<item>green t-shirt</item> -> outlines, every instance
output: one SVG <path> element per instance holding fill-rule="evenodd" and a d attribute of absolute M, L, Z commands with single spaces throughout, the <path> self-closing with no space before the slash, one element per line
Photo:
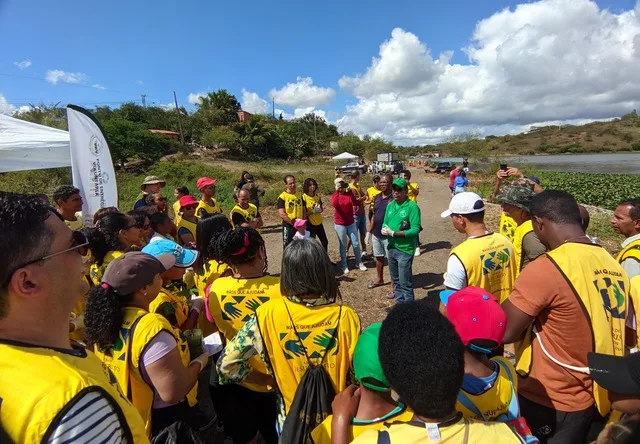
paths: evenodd
<path fill-rule="evenodd" d="M 383 225 L 387 225 L 393 232 L 404 231 L 405 237 L 388 237 L 388 249 L 395 248 L 400 251 L 409 254 L 413 254 L 416 247 L 416 239 L 419 233 L 421 221 L 420 209 L 416 203 L 407 198 L 402 204 L 398 204 L 394 199 L 389 203 L 386 209 Z"/>

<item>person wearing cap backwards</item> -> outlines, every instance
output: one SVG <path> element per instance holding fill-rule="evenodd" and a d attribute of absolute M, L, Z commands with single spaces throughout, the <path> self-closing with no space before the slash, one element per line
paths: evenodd
<path fill-rule="evenodd" d="M 387 206 L 380 234 L 387 237 L 388 243 L 387 248 L 388 252 L 387 259 L 396 303 L 406 302 L 414 299 L 414 293 L 412 281 L 412 266 L 418 234 L 421 228 L 421 216 L 420 209 L 416 203 L 408 199 L 408 183 L 402 178 L 396 178 L 392 184 L 392 200 Z"/>
<path fill-rule="evenodd" d="M 516 277 L 520 274 L 521 270 L 529 263 L 545 252 L 547 250 L 537 237 L 534 231 L 528 206 L 531 200 L 536 194 L 528 187 L 514 186 L 504 187 L 501 194 L 496 196 L 496 200 L 501 203 L 502 211 L 514 220 L 517 225 L 514 233 L 513 240 L 516 268 Z"/>
<path fill-rule="evenodd" d="M 296 230 L 293 226 L 296 219 L 307 219 L 306 209 L 302 201 L 302 195 L 296 189 L 296 178 L 292 175 L 286 175 L 283 180 L 285 185 L 285 190 L 279 196 L 277 202 L 278 213 L 282 221 L 283 249 L 292 241 Z"/>
<path fill-rule="evenodd" d="M 246 189 L 240 189 L 237 194 L 236 204 L 231 211 L 229 217 L 234 228 L 239 227 L 249 227 L 257 230 L 263 227 L 263 222 L 262 217 L 255 205 L 249 202 L 250 198 L 250 192 Z"/>
<path fill-rule="evenodd" d="M 399 421 L 408 421 L 412 419 L 414 413 L 401 401 L 393 400 L 389 383 L 382 370 L 378 352 L 378 341 L 381 323 L 374 323 L 367 327 L 361 334 L 357 342 L 352 361 L 352 365 L 356 383 L 359 387 L 360 399 L 357 411 L 351 423 L 348 434 L 349 442 L 368 430 L 380 430 L 384 423 Z M 312 433 L 312 437 L 315 444 L 331 444 L 331 429 L 333 416 L 329 415 Z"/>
<path fill-rule="evenodd" d="M 209 356 L 206 352 L 191 361 L 187 345 L 164 317 L 158 314 L 149 312 L 149 304 L 155 299 L 162 287 L 162 274 L 174 266 L 166 259 L 164 263 L 148 254 L 140 252 L 129 252 L 113 261 L 106 270 L 100 286 L 93 287 L 89 294 L 85 316 L 87 343 L 93 347 L 97 356 L 114 375 L 122 391 L 132 402 L 142 417 L 149 437 L 154 437 L 176 421 L 188 421 L 190 415 L 185 397 L 194 389 L 200 371 L 207 365 Z"/>
<path fill-rule="evenodd" d="M 201 199 L 196 210 L 196 216 L 199 218 L 209 215 L 218 214 L 222 212 L 222 211 L 217 201 L 214 197 L 216 193 L 215 185 L 218 180 L 207 177 L 202 177 L 197 180 L 196 186 L 201 193 Z"/>
<path fill-rule="evenodd" d="M 138 196 L 133 208 L 135 210 L 143 207 L 147 205 L 146 198 L 148 194 L 158 193 L 166 184 L 165 180 L 160 179 L 156 176 L 146 176 L 141 186 L 141 192 Z"/>
<path fill-rule="evenodd" d="M 529 208 L 535 233 L 548 251 L 525 267 L 516 281 L 514 290 L 502 304 L 507 316 L 507 330 L 504 343 L 520 341 L 516 348 L 516 368 L 520 376 L 518 388 L 522 413 L 534 434 L 544 442 L 559 443 L 583 442 L 594 419 L 608 415 L 611 406 L 606 391 L 588 377 L 587 353 L 594 352 L 618 356 L 624 355 L 624 329 L 629 291 L 629 281 L 621 266 L 600 246 L 592 243 L 583 231 L 579 208 L 573 196 L 564 191 L 546 190 L 532 198 Z"/>
<path fill-rule="evenodd" d="M 177 224 L 177 235 L 179 243 L 184 246 L 193 247 L 196 243 L 196 230 L 198 221 L 198 217 L 196 215 L 196 210 L 199 204 L 194 197 L 189 195 L 190 196 L 184 196 L 180 198 L 180 206 L 181 216 L 179 221 Z"/>
<path fill-rule="evenodd" d="M 83 277 L 85 270 L 81 256 L 87 253 L 87 242 L 81 232 L 68 230 L 60 214 L 36 197 L 0 191 L 0 225 L 3 231 L 0 242 L 3 254 L 0 258 L 0 422 L 9 439 L 0 441 L 22 443 L 59 442 L 65 439 L 92 442 L 116 441 L 127 442 L 148 442 L 144 425 L 137 411 L 119 391 L 111 376 L 96 357 L 69 339 L 69 314 L 77 300 L 81 299 L 89 287 Z"/>
<path fill-rule="evenodd" d="M 349 274 L 348 261 L 348 242 L 351 241 L 353 247 L 356 265 L 361 271 L 367 271 L 367 267 L 362 263 L 361 248 L 358 236 L 358 230 L 355 223 L 354 208 L 359 207 L 359 202 L 354 192 L 340 176 L 334 180 L 335 191 L 330 198 L 331 203 L 335 210 L 334 215 L 334 227 L 339 243 L 339 249 L 341 260 L 341 269 L 344 275 Z"/>
<path fill-rule="evenodd" d="M 457 231 L 465 234 L 467 239 L 451 250 L 447 264 L 447 269 L 444 280 L 444 285 L 451 290 L 460 290 L 468 286 L 474 286 L 479 287 L 496 296 L 501 301 L 505 300 L 512 290 L 516 271 L 514 246 L 507 238 L 497 233 L 487 230 L 484 222 L 485 206 L 484 202 L 480 196 L 471 192 L 463 192 L 454 196 L 450 202 L 449 209 L 441 213 L 442 218 L 450 217 L 454 227 Z"/>
<path fill-rule="evenodd" d="M 493 195 L 494 199 L 499 194 L 504 180 L 510 177 L 517 177 L 512 183 L 511 186 L 521 186 L 529 188 L 537 194 L 541 192 L 540 180 L 536 176 L 525 177 L 524 174 L 517 169 L 512 167 L 505 170 L 499 169 L 497 172 L 497 180 Z M 499 222 L 499 232 L 511 241 L 513 241 L 517 224 L 508 214 L 503 211 Z"/>
<path fill-rule="evenodd" d="M 465 417 L 483 421 L 493 421 L 506 423 L 529 443 L 538 442 L 526 424 L 526 420 L 521 417 L 517 393 L 517 375 L 514 367 L 509 360 L 501 356 L 488 357 L 502 346 L 507 323 L 506 316 L 497 298 L 479 287 L 467 287 L 458 291 L 447 290 L 440 292 L 440 310 L 453 325 L 465 347 L 465 373 L 460 391 L 458 395 L 457 408 Z"/>
<path fill-rule="evenodd" d="M 484 422 L 464 417 L 456 409 L 457 397 L 462 384 L 465 368 L 464 347 L 452 324 L 436 309 L 420 300 L 394 306 L 382 324 L 379 335 L 378 353 L 383 372 L 394 394 L 394 399 L 401 399 L 414 413 L 410 420 L 395 419 L 384 423 L 378 430 L 368 430 L 356 437 L 352 442 L 360 444 L 388 443 L 392 444 L 419 443 L 455 443 L 482 444 L 486 443 L 515 444 L 525 442 L 505 424 L 496 422 Z M 363 398 L 362 389 L 352 385 L 336 396 L 333 403 L 332 444 L 345 444 L 352 441 L 349 436 L 352 420 L 358 412 Z"/>

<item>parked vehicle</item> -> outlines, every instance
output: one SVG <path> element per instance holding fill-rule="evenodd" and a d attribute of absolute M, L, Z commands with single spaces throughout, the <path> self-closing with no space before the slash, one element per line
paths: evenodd
<path fill-rule="evenodd" d="M 435 167 L 431 166 L 425 168 L 425 172 L 430 173 L 443 174 L 447 173 L 451 171 L 455 168 L 455 165 L 451 162 L 439 162 Z"/>
<path fill-rule="evenodd" d="M 359 162 L 352 162 L 340 167 L 339 166 L 339 171 L 344 174 L 345 173 L 349 174 L 358 171 L 362 174 L 366 173 L 368 168 L 367 165 L 358 163 Z"/>

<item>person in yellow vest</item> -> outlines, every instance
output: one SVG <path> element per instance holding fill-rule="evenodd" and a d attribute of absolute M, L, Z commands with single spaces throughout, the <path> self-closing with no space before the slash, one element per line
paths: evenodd
<path fill-rule="evenodd" d="M 122 391 L 132 402 L 144 420 L 146 432 L 150 438 L 158 436 L 162 431 L 176 422 L 193 421 L 186 398 L 197 382 L 199 373 L 208 363 L 209 354 L 205 351 L 191 361 L 188 346 L 162 315 L 149 312 L 149 304 L 155 299 L 162 287 L 161 274 L 166 271 L 169 264 L 164 264 L 149 254 L 138 252 L 128 252 L 112 262 L 104 273 L 101 284 L 90 290 L 85 315 L 87 341 L 103 364 L 113 373 Z M 187 423 L 193 427 L 200 427 L 194 423 Z"/>
<path fill-rule="evenodd" d="M 89 246 L 93 263 L 90 267 L 90 276 L 94 285 L 99 285 L 103 274 L 110 262 L 129 250 L 140 241 L 140 231 L 135 219 L 131 216 L 117 212 L 107 214 L 99 220 L 95 227 L 84 229 L 89 242 Z"/>
<path fill-rule="evenodd" d="M 215 241 L 214 258 L 220 263 L 226 263 L 232 268 L 232 275 L 215 279 L 208 289 L 208 308 L 217 326 L 227 341 L 231 341 L 260 306 L 270 301 L 281 299 L 279 277 L 267 275 L 267 258 L 264 240 L 256 230 L 251 228 L 237 228 L 236 230 L 223 232 Z M 265 442 L 274 444 L 279 441 L 275 426 L 277 415 L 276 401 L 272 379 L 267 372 L 266 366 L 259 356 L 253 356 L 248 362 L 253 374 L 241 383 L 220 384 L 216 394 L 221 400 L 216 410 L 220 415 L 227 434 L 237 443 L 252 442 L 259 432 Z"/>
<path fill-rule="evenodd" d="M 199 204 L 198 203 L 193 196 L 185 196 L 180 199 L 180 207 L 181 215 L 179 223 L 177 225 L 177 233 L 178 243 L 184 246 L 191 247 L 196 246 L 196 229 L 198 221 L 198 217 L 196 215 L 196 210 Z"/>
<path fill-rule="evenodd" d="M 196 246 L 199 253 L 198 258 L 194 266 L 194 271 L 197 273 L 195 278 L 198 295 L 205 296 L 205 289 L 215 280 L 223 276 L 229 275 L 231 272 L 227 264 L 218 262 L 214 257 L 216 240 L 221 234 L 232 230 L 233 226 L 227 217 L 223 214 L 219 214 L 199 219 L 197 227 L 197 234 L 201 242 Z"/>
<path fill-rule="evenodd" d="M 376 174 L 373 178 L 373 185 L 366 190 L 367 199 L 365 201 L 365 205 L 369 205 L 368 214 L 368 219 L 370 223 L 373 217 L 374 207 L 373 203 L 375 196 L 381 193 L 381 188 L 380 190 L 379 184 L 381 176 Z"/>
<path fill-rule="evenodd" d="M 516 222 L 517 226 L 514 233 L 513 242 L 515 254 L 516 272 L 516 277 L 520 274 L 521 270 L 529 263 L 545 252 L 547 250 L 537 237 L 534 231 L 528 207 L 532 199 L 536 194 L 528 187 L 515 186 L 503 187 L 501 194 L 497 195 L 496 199 L 501 205 L 502 211 L 510 217 Z"/>
<path fill-rule="evenodd" d="M 53 199 L 58 208 L 58 211 L 62 216 L 66 225 L 72 230 L 79 230 L 83 228 L 82 212 L 83 200 L 79 189 L 71 185 L 62 185 L 55 190 L 53 194 Z"/>
<path fill-rule="evenodd" d="M 292 175 L 288 175 L 284 177 L 285 190 L 279 196 L 277 202 L 278 213 L 282 221 L 283 249 L 291 242 L 296 231 L 293 225 L 296 219 L 307 219 L 307 213 L 302 201 L 302 197 L 296 188 L 296 178 Z"/>
<path fill-rule="evenodd" d="M 221 384 L 241 383 L 250 378 L 262 378 L 261 373 L 256 373 L 249 362 L 256 354 L 262 359 L 269 375 L 275 379 L 275 383 L 267 378 L 260 382 L 277 387 L 278 423 L 281 429 L 300 382 L 310 361 L 318 363 L 324 355 L 324 364 L 336 392 L 346 388 L 351 359 L 360 331 L 360 320 L 355 311 L 337 301 L 338 293 L 337 283 L 330 260 L 320 243 L 312 239 L 293 241 L 284 251 L 281 270 L 280 288 L 283 298 L 274 299 L 260 306 L 228 344 L 218 362 L 218 371 Z M 294 331 L 304 332 L 304 337 L 299 337 Z"/>
<path fill-rule="evenodd" d="M 440 310 L 453 325 L 465 347 L 465 372 L 457 403 L 457 410 L 467 418 L 483 421 L 494 421 L 506 423 L 529 443 L 539 442 L 531 432 L 520 412 L 517 391 L 517 375 L 514 367 L 509 360 L 501 356 L 488 357 L 501 348 L 506 330 L 506 315 L 496 297 L 477 287 L 467 287 L 459 291 L 447 290 L 440 292 Z"/>
<path fill-rule="evenodd" d="M 513 186 L 521 186 L 528 187 L 537 194 L 541 192 L 540 180 L 534 176 L 526 177 L 516 168 L 510 167 L 512 168 L 500 169 L 496 172 L 497 180 L 493 194 L 494 199 L 501 191 L 504 180 L 510 177 L 515 177 L 515 179 L 512 183 Z M 507 213 L 503 212 L 502 211 L 499 223 L 499 233 L 506 237 L 511 241 L 513 241 L 517 224 Z"/>
<path fill-rule="evenodd" d="M 328 250 L 328 239 L 323 224 L 323 219 L 324 205 L 320 195 L 318 192 L 318 185 L 315 179 L 311 178 L 307 178 L 303 185 L 303 191 L 302 200 L 308 216 L 308 221 L 307 228 L 312 238 L 317 238 L 322 244 L 326 251 Z"/>
<path fill-rule="evenodd" d="M 518 389 L 522 413 L 535 435 L 544 442 L 583 442 L 593 420 L 609 413 L 610 405 L 606 391 L 590 378 L 587 366 L 587 353 L 593 352 L 619 356 L 624 354 L 624 329 L 629 291 L 629 281 L 621 266 L 600 246 L 592 243 L 583 231 L 579 208 L 573 196 L 564 191 L 548 190 L 534 196 L 529 207 L 535 232 L 548 251 L 527 266 L 517 279 L 514 290 L 502 305 L 507 315 L 507 330 L 504 343 L 519 341 L 516 345 L 516 366 L 519 376 Z"/>
<path fill-rule="evenodd" d="M 179 222 L 181 215 L 180 199 L 185 196 L 189 196 L 190 193 L 187 187 L 183 186 L 177 187 L 174 191 L 174 198 L 176 199 L 173 205 L 174 219 L 174 223 L 177 225 Z"/>
<path fill-rule="evenodd" d="M 216 189 L 215 185 L 217 180 L 207 177 L 202 177 L 197 180 L 196 186 L 202 194 L 202 197 L 198 204 L 195 215 L 200 218 L 207 215 L 220 214 L 222 211 L 217 201 L 214 197 L 216 193 Z"/>
<path fill-rule="evenodd" d="M 36 197 L 0 191 L 0 224 L 2 228 L 0 247 L 4 253 L 0 258 L 0 421 L 8 442 L 23 443 L 60 442 L 74 437 L 87 442 L 119 442 L 144 443 L 148 441 L 141 417 L 133 405 L 123 396 L 113 378 L 94 354 L 70 342 L 68 323 L 72 308 L 88 289 L 82 257 L 86 252 L 88 244 L 81 232 L 68 230 L 60 214 Z"/>
<path fill-rule="evenodd" d="M 355 380 L 360 392 L 360 400 L 357 411 L 351 423 L 348 434 L 351 441 L 368 430 L 380 430 L 385 423 L 399 421 L 410 421 L 414 413 L 401 401 L 397 401 L 393 399 L 389 383 L 382 370 L 378 352 L 378 341 L 381 323 L 375 323 L 364 329 L 357 342 L 352 361 Z M 312 439 L 315 444 L 331 444 L 331 431 L 333 415 L 329 415 L 322 423 L 313 430 Z"/>
<path fill-rule="evenodd" d="M 411 174 L 410 170 L 403 170 L 403 177 L 407 184 L 408 188 L 408 199 L 416 203 L 417 205 L 417 198 L 419 194 L 419 184 L 415 182 L 411 182 L 411 178 L 412 174 Z M 420 244 L 419 233 L 418 234 L 416 244 L 416 248 L 413 256 L 420 256 L 421 252 L 420 248 Z"/>
<path fill-rule="evenodd" d="M 238 191 L 236 204 L 231 211 L 229 217 L 234 228 L 242 227 L 247 228 L 252 228 L 258 230 L 263 227 L 263 222 L 262 217 L 256 206 L 250 203 L 250 195 L 249 191 L 245 189 L 242 189 Z"/>
<path fill-rule="evenodd" d="M 452 249 L 448 261 L 444 284 L 450 290 L 460 290 L 468 286 L 474 286 L 479 287 L 494 295 L 501 301 L 505 300 L 513 288 L 516 271 L 514 246 L 508 239 L 501 235 L 488 230 L 484 222 L 485 206 L 484 202 L 480 196 L 471 192 L 463 192 L 454 196 L 449 205 L 449 209 L 440 214 L 444 218 L 450 217 L 454 228 L 467 236 L 466 240 Z"/>
<path fill-rule="evenodd" d="M 388 443 L 393 444 L 416 443 L 466 443 L 473 444 L 488 443 L 523 444 L 523 440 L 505 424 L 496 422 L 484 422 L 466 418 L 456 410 L 457 397 L 462 384 L 464 372 L 464 347 L 452 324 L 432 306 L 421 301 L 413 301 L 394 306 L 383 322 L 380 330 L 378 350 L 383 372 L 395 394 L 394 398 L 403 400 L 413 412 L 411 420 L 397 420 L 385 422 L 379 430 L 367 430 L 354 439 L 353 443 L 363 444 Z M 338 394 L 333 403 L 332 444 L 345 444 L 351 441 L 349 435 L 351 423 L 362 401 L 361 389 L 352 386 Z"/>

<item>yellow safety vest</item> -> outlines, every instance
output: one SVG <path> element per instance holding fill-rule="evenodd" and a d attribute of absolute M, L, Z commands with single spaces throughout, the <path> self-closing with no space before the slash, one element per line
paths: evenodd
<path fill-rule="evenodd" d="M 65 219 L 64 220 L 65 225 L 70 229 L 75 231 L 80 230 L 84 227 L 84 223 L 81 212 L 76 212 L 75 214 L 76 220 L 74 221 L 69 221 Z"/>
<path fill-rule="evenodd" d="M 408 188 L 408 193 L 407 195 L 408 199 L 412 201 L 417 203 L 417 195 L 413 192 L 411 188 Z M 419 186 L 418 183 L 411 183 L 409 184 L 417 190 L 419 190 Z"/>
<path fill-rule="evenodd" d="M 284 208 L 287 215 L 291 220 L 296 219 L 302 219 L 303 215 L 303 207 L 301 194 L 297 192 L 294 194 L 289 193 L 285 191 L 279 195 L 279 199 L 282 199 L 284 202 Z"/>
<path fill-rule="evenodd" d="M 408 422 L 413 418 L 414 412 L 409 408 L 403 404 L 399 404 L 395 409 L 382 417 L 375 420 L 363 422 L 353 421 L 349 428 L 348 434 L 350 443 L 357 437 L 369 430 L 379 430 L 383 427 L 385 423 L 396 422 Z M 311 435 L 314 444 L 331 444 L 331 431 L 333 415 L 329 415 L 325 420 L 312 431 Z"/>
<path fill-rule="evenodd" d="M 74 319 L 82 315 L 83 315 L 86 305 L 86 296 L 84 295 L 78 299 L 72 310 L 71 315 Z M 77 341 L 83 342 L 85 338 L 85 330 L 84 328 L 74 331 L 70 333 L 70 339 Z"/>
<path fill-rule="evenodd" d="M 370 202 L 370 208 L 373 212 L 374 205 L 373 201 L 374 201 L 375 196 L 381 193 L 382 191 L 372 186 L 367 189 L 367 193 L 368 199 Z"/>
<path fill-rule="evenodd" d="M 209 293 L 206 299 L 209 311 L 226 340 L 230 341 L 251 317 L 259 306 L 271 300 L 281 299 L 280 284 L 279 276 L 266 276 L 250 279 L 238 279 L 232 276 L 216 279 L 209 288 Z M 267 370 L 263 361 L 256 355 L 249 360 L 249 364 L 257 371 L 266 374 Z M 270 391 L 266 386 L 243 382 L 242 385 L 251 390 L 261 392 Z"/>
<path fill-rule="evenodd" d="M 630 300 L 632 304 L 635 311 L 637 321 L 640 317 L 640 275 L 630 278 Z M 640 347 L 640 327 L 636 326 L 636 333 L 637 347 Z"/>
<path fill-rule="evenodd" d="M 354 310 L 347 306 L 336 303 L 309 307 L 299 303 L 294 303 L 283 298 L 265 303 L 256 310 L 258 325 L 269 361 L 280 393 L 284 401 L 285 413 L 289 410 L 299 383 L 308 368 L 306 353 L 312 361 L 319 361 L 326 354 L 323 364 L 332 381 L 336 393 L 345 389 L 352 356 L 360 333 L 360 319 Z M 292 319 L 303 343 L 301 344 L 292 326 Z M 337 325 L 336 341 L 330 341 Z M 341 314 L 338 327 L 339 312 Z"/>
<path fill-rule="evenodd" d="M 524 222 L 515 229 L 513 240 L 516 268 L 516 277 L 519 275 L 523 267 L 523 241 L 525 236 L 533 231 L 532 221 L 529 220 Z"/>
<path fill-rule="evenodd" d="M 616 259 L 620 264 L 627 259 L 632 258 L 640 262 L 640 239 L 632 242 L 620 251 L 617 256 Z"/>
<path fill-rule="evenodd" d="M 213 259 L 203 264 L 203 271 L 195 275 L 195 279 L 196 287 L 200 296 L 204 296 L 207 287 L 217 279 L 224 273 L 229 269 L 228 265 L 224 263 L 219 263 Z"/>
<path fill-rule="evenodd" d="M 502 211 L 499 224 L 499 233 L 506 237 L 511 241 L 513 241 L 517 224 L 514 219 L 507 214 Z"/>
<path fill-rule="evenodd" d="M 624 356 L 624 339 L 627 304 L 629 293 L 629 281 L 622 267 L 600 245 L 568 242 L 545 254 L 557 268 L 573 290 L 586 316 L 592 330 L 593 352 L 618 356 Z M 529 375 L 533 362 L 531 343 L 534 335 L 528 331 L 524 340 L 516 345 L 516 370 L 522 376 Z M 606 391 L 593 381 L 593 396 L 599 412 L 602 416 L 607 416 L 611 406 Z M 543 328 L 536 321 L 534 330 Z M 548 356 L 540 356 L 539 359 L 549 359 Z M 562 363 L 566 365 L 573 365 L 570 363 Z"/>
<path fill-rule="evenodd" d="M 197 217 L 201 217 L 205 215 L 211 215 L 223 213 L 216 199 L 212 198 L 213 205 L 210 205 L 202 200 L 199 201 L 198 206 L 195 213 Z"/>
<path fill-rule="evenodd" d="M 181 218 L 177 226 L 178 233 L 180 229 L 183 228 L 187 229 L 192 235 L 195 243 L 196 239 L 196 231 L 197 223 L 194 223 Z M 179 244 L 183 245 L 183 243 L 180 237 L 179 232 L 177 238 Z"/>
<path fill-rule="evenodd" d="M 153 388 L 144 381 L 140 368 L 141 358 L 144 350 L 152 339 L 163 330 L 172 334 L 176 340 L 183 364 L 187 366 L 190 361 L 188 345 L 171 326 L 163 316 L 135 307 L 124 307 L 123 312 L 123 323 L 118 338 L 110 351 L 104 352 L 95 348 L 94 352 L 115 377 L 123 393 L 129 398 L 140 414 L 145 424 L 147 435 L 151 436 L 151 414 L 154 396 Z M 197 383 L 187 396 L 190 406 L 195 399 L 197 392 Z M 134 326 L 132 339 L 131 330 Z"/>
<path fill-rule="evenodd" d="M 313 210 L 315 206 L 321 202 L 321 196 L 317 193 L 313 196 L 309 196 L 308 194 L 304 193 L 302 197 L 304 203 L 307 210 L 308 218 L 310 224 L 316 226 L 323 224 L 323 217 L 321 213 L 314 213 Z"/>
<path fill-rule="evenodd" d="M 174 223 L 177 225 L 179 222 L 181 218 L 181 208 L 179 200 L 176 200 L 173 205 L 174 219 Z"/>
<path fill-rule="evenodd" d="M 101 284 L 101 279 L 108 265 L 114 260 L 125 253 L 122 251 L 108 251 L 104 258 L 102 265 L 92 264 L 89 271 L 91 279 L 93 284 L 97 286 Z"/>
<path fill-rule="evenodd" d="M 498 298 L 501 303 L 508 297 L 513 288 L 516 273 L 514 247 L 508 239 L 496 233 L 492 233 L 481 236 L 467 239 L 451 251 L 451 255 L 455 255 L 462 263 L 465 269 L 468 286 L 475 286 L 484 289 Z"/>
<path fill-rule="evenodd" d="M 239 205 L 235 205 L 231 211 L 229 218 L 234 228 L 236 228 L 233 219 L 233 213 L 237 213 L 241 215 L 245 218 L 248 223 L 256 219 L 258 211 L 256 205 L 249 203 L 249 208 L 245 209 L 241 208 Z"/>
<path fill-rule="evenodd" d="M 121 412 L 120 417 L 126 419 L 125 434 L 130 434 L 136 443 L 149 442 L 142 419 L 135 408 L 121 393 L 116 382 L 95 356 L 81 348 L 74 348 L 74 353 L 13 342 L 9 343 L 0 342 L 0 396 L 2 400 L 0 411 L 0 423 L 13 442 L 20 443 L 40 443 L 52 424 L 67 405 L 83 390 L 91 390 L 102 391 L 111 397 Z"/>
<path fill-rule="evenodd" d="M 184 324 L 188 317 L 189 313 L 189 306 L 186 298 L 175 294 L 175 293 L 165 288 L 162 288 L 158 295 L 149 305 L 149 312 L 153 313 L 157 313 L 161 305 L 165 303 L 169 303 L 174 307 L 177 324 L 171 326 L 180 330 L 182 325 Z"/>

